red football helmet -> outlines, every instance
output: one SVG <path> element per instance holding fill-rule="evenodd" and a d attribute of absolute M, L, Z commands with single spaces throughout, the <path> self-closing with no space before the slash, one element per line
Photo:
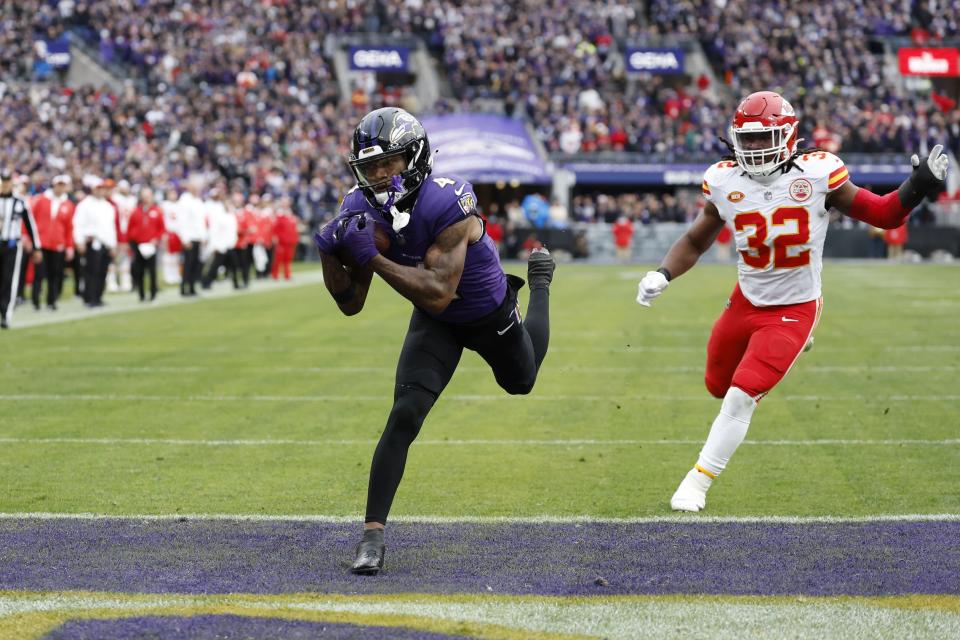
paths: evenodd
<path fill-rule="evenodd" d="M 791 104 L 776 92 L 762 91 L 748 95 L 738 106 L 732 122 L 731 133 L 732 143 L 739 166 L 750 175 L 768 175 L 789 159 L 796 149 L 798 141 L 798 119 Z"/>

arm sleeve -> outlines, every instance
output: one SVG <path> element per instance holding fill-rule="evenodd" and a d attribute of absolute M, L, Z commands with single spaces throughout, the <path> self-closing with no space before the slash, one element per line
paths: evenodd
<path fill-rule="evenodd" d="M 875 194 L 864 188 L 859 188 L 846 215 L 877 227 L 885 229 L 893 229 L 903 225 L 911 211 L 902 205 L 897 190 L 882 196 Z"/>

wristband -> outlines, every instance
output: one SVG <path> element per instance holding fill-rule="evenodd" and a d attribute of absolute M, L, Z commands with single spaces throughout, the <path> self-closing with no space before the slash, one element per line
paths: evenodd
<path fill-rule="evenodd" d="M 659 267 L 656 271 L 660 273 L 665 277 L 668 282 L 672 280 L 672 276 L 669 270 L 664 267 Z"/>

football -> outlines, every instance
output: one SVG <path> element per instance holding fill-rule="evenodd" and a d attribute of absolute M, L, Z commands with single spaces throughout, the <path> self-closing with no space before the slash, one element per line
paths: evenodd
<path fill-rule="evenodd" d="M 382 254 L 388 250 L 391 244 L 390 235 L 382 225 L 374 224 L 374 240 L 376 248 Z M 355 268 L 358 266 L 348 248 L 344 247 L 339 250 L 337 256 L 344 265 L 351 268 Z"/>

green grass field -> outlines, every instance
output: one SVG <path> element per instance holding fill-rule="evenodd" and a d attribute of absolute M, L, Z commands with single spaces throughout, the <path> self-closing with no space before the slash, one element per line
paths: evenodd
<path fill-rule="evenodd" d="M 190 513 L 354 515 L 363 511 L 369 460 L 391 402 L 394 366 L 409 315 L 409 304 L 382 282 L 375 282 L 366 310 L 354 318 L 341 317 L 320 285 L 6 332 L 2 337 L 0 437 L 5 438 L 0 464 L 0 512 Z M 650 310 L 632 301 L 643 267 L 560 265 L 552 291 L 552 345 L 534 392 L 528 397 L 507 397 L 478 356 L 467 352 L 455 377 L 428 419 L 411 454 L 393 515 L 634 517 L 669 514 L 668 497 L 695 458 L 719 405 L 702 384 L 705 343 L 736 277 L 733 266 L 702 265 L 675 283 Z M 825 308 L 813 351 L 802 356 L 786 380 L 760 404 L 744 445 L 710 495 L 710 515 L 835 515 L 960 513 L 954 470 L 960 465 L 960 327 L 960 269 L 954 267 L 827 264 L 824 274 Z"/>
<path fill-rule="evenodd" d="M 346 572 L 364 506 L 369 460 L 391 404 L 394 368 L 411 306 L 378 280 L 362 315 L 344 319 L 319 284 L 18 329 L 0 334 L 0 638 L 135 637 L 247 632 L 254 624 L 273 625 L 275 638 L 292 633 L 290 625 L 347 625 L 344 637 L 394 637 L 394 632 L 505 640 L 603 638 L 946 638 L 960 635 L 957 469 L 960 465 L 960 267 L 828 263 L 824 276 L 825 309 L 814 345 L 756 411 L 748 438 L 710 494 L 706 514 L 670 515 L 668 499 L 695 458 L 719 406 L 702 385 L 706 338 L 736 279 L 734 266 L 702 265 L 677 282 L 648 310 L 633 301 L 644 267 L 560 265 L 553 284 L 551 349 L 532 395 L 512 398 L 500 390 L 480 358 L 469 352 L 414 443 L 392 515 L 385 572 L 361 580 Z M 23 324 L 48 318 L 24 309 L 16 318 Z"/>

